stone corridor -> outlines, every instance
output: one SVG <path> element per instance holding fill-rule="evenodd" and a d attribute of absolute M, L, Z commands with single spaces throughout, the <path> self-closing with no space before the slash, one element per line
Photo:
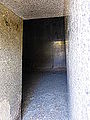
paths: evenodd
<path fill-rule="evenodd" d="M 22 120 L 68 120 L 68 106 L 67 104 L 68 100 L 67 85 L 66 76 L 66 72 L 51 73 L 43 72 L 45 73 L 42 72 L 38 73 L 32 73 L 28 75 L 23 76 L 24 81 L 23 82 L 23 105 L 22 103 L 23 110 Z"/>

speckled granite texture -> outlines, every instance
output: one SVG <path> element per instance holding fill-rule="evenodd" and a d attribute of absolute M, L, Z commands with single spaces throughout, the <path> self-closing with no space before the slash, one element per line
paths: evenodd
<path fill-rule="evenodd" d="M 15 120 L 15 117 L 16 119 L 18 115 L 21 102 L 21 96 L 22 72 L 22 33 L 23 23 L 22 19 L 18 17 L 12 12 L 2 5 L 0 3 L 0 120 Z"/>
<path fill-rule="evenodd" d="M 71 116 L 70 120 L 90 120 L 90 1 L 88 0 L 70 0 L 70 9 L 69 26 L 69 37 L 68 54 L 67 61 L 68 65 L 67 70 L 68 68 L 68 81 L 70 96 L 70 110 Z"/>
<path fill-rule="evenodd" d="M 12 10 L 18 15 L 26 19 L 42 18 L 53 17 L 59 17 L 64 15 L 64 0 L 0 0 L 0 2 L 4 4 L 6 6 Z"/>
<path fill-rule="evenodd" d="M 57 73 L 49 73 L 45 72 L 43 73 L 32 73 L 30 76 L 30 74 L 23 77 L 23 110 L 22 120 L 68 120 L 68 104 L 67 106 L 68 100 L 67 86 L 66 81 L 66 74 L 65 72 Z"/>

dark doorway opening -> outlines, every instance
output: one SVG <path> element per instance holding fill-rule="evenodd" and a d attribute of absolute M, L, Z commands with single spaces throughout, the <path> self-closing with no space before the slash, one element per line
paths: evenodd
<path fill-rule="evenodd" d="M 63 110 L 60 110 L 62 106 L 60 108 L 60 98 L 66 100 L 67 95 L 66 82 L 66 68 L 65 39 L 65 32 L 64 17 L 59 17 L 61 18 L 52 18 L 42 19 L 26 20 L 24 21 L 23 34 L 23 86 L 23 91 L 22 110 L 22 120 L 43 120 L 45 116 L 45 120 L 49 120 L 50 115 L 54 112 L 56 114 L 57 112 L 57 116 L 58 120 L 60 120 L 61 116 L 59 112 Z M 67 113 L 64 109 L 63 114 L 66 120 L 67 120 Z M 51 104 L 51 107 L 48 108 L 48 104 L 46 103 L 50 102 L 49 105 Z M 61 102 L 66 106 L 63 107 L 67 107 L 67 102 L 65 103 Z M 56 100 L 56 102 L 59 102 L 57 105 L 54 100 Z M 52 115 L 53 118 L 56 116 L 56 115 Z M 57 118 L 51 119 L 53 120 L 57 119 Z M 56 111 L 52 111 L 55 110 L 56 108 Z"/>

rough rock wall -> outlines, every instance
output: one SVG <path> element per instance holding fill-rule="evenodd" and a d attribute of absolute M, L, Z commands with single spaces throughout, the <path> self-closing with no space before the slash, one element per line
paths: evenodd
<path fill-rule="evenodd" d="M 67 59 L 68 81 L 69 88 L 70 98 L 69 96 L 70 104 L 70 114 L 71 112 L 70 120 L 90 120 L 90 1 L 88 0 L 70 0 L 70 9 L 69 26 L 69 34 L 68 53 Z"/>
<path fill-rule="evenodd" d="M 18 115 L 20 108 L 21 100 L 21 96 L 22 78 L 22 40 L 23 20 L 17 16 L 12 12 L 1 4 L 0 5 L 0 120 L 15 120 L 18 116 Z"/>
<path fill-rule="evenodd" d="M 24 18 L 22 19 L 30 19 L 43 18 L 54 17 L 58 17 L 63 16 L 64 8 L 64 0 L 0 0 L 0 2 L 12 10 L 18 15 L 22 17 Z"/>

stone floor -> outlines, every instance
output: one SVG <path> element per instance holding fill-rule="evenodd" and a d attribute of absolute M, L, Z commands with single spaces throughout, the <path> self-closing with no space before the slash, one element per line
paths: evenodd
<path fill-rule="evenodd" d="M 22 115 L 22 120 L 68 120 L 68 104 L 67 106 L 68 100 L 67 90 L 66 73 L 64 72 L 53 73 L 49 73 L 45 72 L 47 73 L 32 73 L 31 75 L 27 75 L 23 77 L 23 94 Z"/>

